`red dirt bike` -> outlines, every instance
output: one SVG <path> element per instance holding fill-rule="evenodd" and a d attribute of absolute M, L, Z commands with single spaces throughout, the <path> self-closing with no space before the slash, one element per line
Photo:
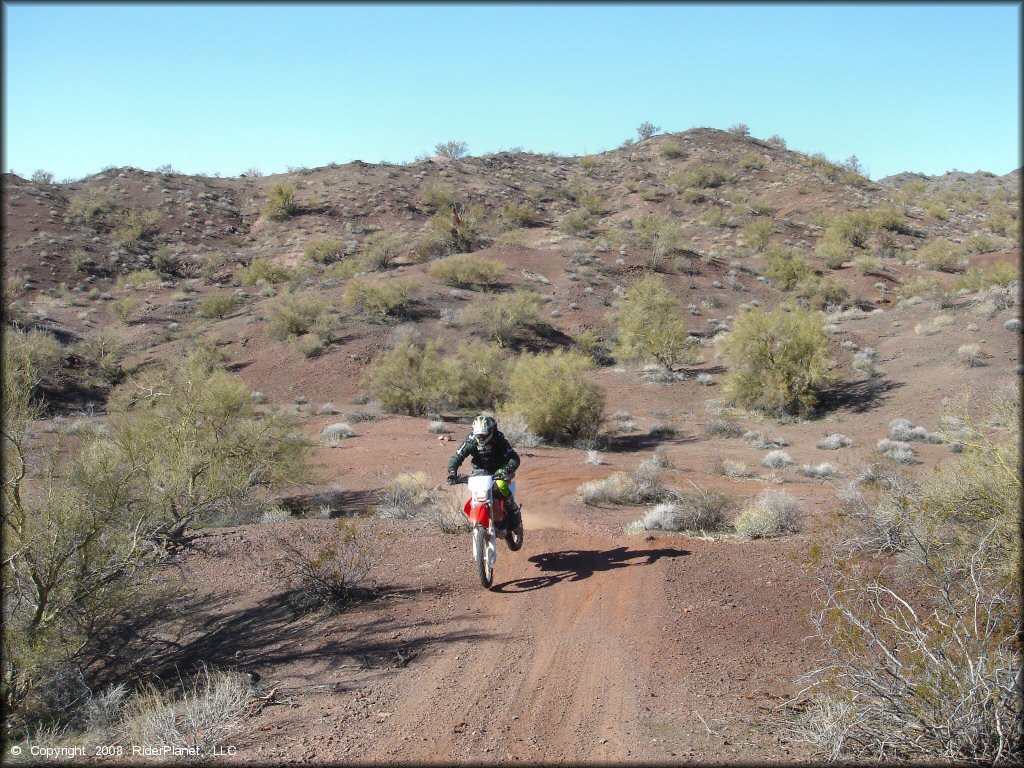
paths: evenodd
<path fill-rule="evenodd" d="M 465 503 L 463 510 L 472 525 L 473 545 L 473 556 L 481 586 L 489 589 L 493 582 L 493 570 L 497 555 L 497 538 L 504 538 L 511 552 L 522 548 L 524 533 L 522 525 L 511 531 L 505 527 L 505 510 L 504 499 L 496 487 L 492 475 L 475 473 L 469 476 L 457 475 L 455 484 L 468 484 L 471 496 Z M 515 481 L 510 478 L 510 488 L 515 496 Z"/>

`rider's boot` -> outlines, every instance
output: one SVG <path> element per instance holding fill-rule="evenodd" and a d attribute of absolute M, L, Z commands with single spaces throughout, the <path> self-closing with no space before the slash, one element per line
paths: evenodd
<path fill-rule="evenodd" d="M 522 524 L 521 513 L 520 515 L 521 507 L 514 499 L 510 498 L 504 501 L 506 517 L 506 529 L 510 531 L 518 530 Z"/>

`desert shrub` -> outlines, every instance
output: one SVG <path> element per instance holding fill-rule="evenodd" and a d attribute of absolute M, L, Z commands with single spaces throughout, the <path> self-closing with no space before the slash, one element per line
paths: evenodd
<path fill-rule="evenodd" d="M 788 446 L 788 442 L 781 437 L 769 438 L 760 432 L 753 430 L 748 430 L 741 436 L 753 447 L 760 450 L 768 450 L 773 451 L 778 448 Z M 781 458 L 783 463 L 788 462 L 788 457 L 784 453 Z"/>
<path fill-rule="evenodd" d="M 830 307 L 840 307 L 849 300 L 849 292 L 843 284 L 829 277 L 822 277 L 815 274 L 802 277 L 793 289 L 793 296 L 803 307 L 814 310 L 820 310 Z"/>
<path fill-rule="evenodd" d="M 451 159 L 458 159 L 464 156 L 468 153 L 468 146 L 466 142 L 460 141 L 448 141 L 435 145 L 435 152 L 440 157 Z"/>
<path fill-rule="evenodd" d="M 634 221 L 633 232 L 636 243 L 641 248 L 650 249 L 646 261 L 647 265 L 657 271 L 665 270 L 667 263 L 672 256 L 684 250 L 684 242 L 681 230 L 677 224 L 666 218 L 656 214 L 643 214 Z"/>
<path fill-rule="evenodd" d="M 823 450 L 837 450 L 845 447 L 849 447 L 852 443 L 848 437 L 841 433 L 833 433 L 822 439 L 816 444 L 816 448 Z"/>
<path fill-rule="evenodd" d="M 755 153 L 748 153 L 739 158 L 739 166 L 744 169 L 751 170 L 762 170 L 765 166 L 764 159 L 759 155 Z"/>
<path fill-rule="evenodd" d="M 526 354 L 519 357 L 513 368 L 509 383 L 509 395 L 502 407 L 503 412 L 522 414 L 531 430 L 546 440 L 557 443 L 593 437 L 599 428 L 605 398 L 603 388 L 587 380 L 586 374 L 593 366 L 592 360 L 577 352 L 557 350 L 552 353 Z"/>
<path fill-rule="evenodd" d="M 639 140 L 645 140 L 650 138 L 661 130 L 661 128 L 654 125 L 648 121 L 645 121 L 637 127 L 636 132 Z"/>
<path fill-rule="evenodd" d="M 518 288 L 514 292 L 497 295 L 492 301 L 478 301 L 466 308 L 461 315 L 461 321 L 502 345 L 510 343 L 527 328 L 540 323 L 540 312 L 544 305 L 544 298 L 533 292 Z"/>
<path fill-rule="evenodd" d="M 734 522 L 734 527 L 738 535 L 747 539 L 770 538 L 781 536 L 790 533 L 798 532 L 801 528 L 799 520 L 801 512 L 798 502 L 789 494 L 781 491 L 764 491 L 742 510 Z"/>
<path fill-rule="evenodd" d="M 307 243 L 304 249 L 304 253 L 305 257 L 318 264 L 328 264 L 339 259 L 344 255 L 345 249 L 345 244 L 341 241 L 328 238 L 319 237 L 311 240 Z"/>
<path fill-rule="evenodd" d="M 750 135 L 749 126 L 743 123 L 735 123 L 728 128 L 728 132 L 733 135 L 739 137 L 745 137 Z"/>
<path fill-rule="evenodd" d="M 580 500 L 589 506 L 616 505 L 630 506 L 660 502 L 673 497 L 673 492 L 664 483 L 661 476 L 661 468 L 650 462 L 642 462 L 637 468 L 629 472 L 617 472 L 604 479 L 585 483 L 577 489 Z"/>
<path fill-rule="evenodd" d="M 955 279 L 951 285 L 954 290 L 966 289 L 972 291 L 978 291 L 995 286 L 1005 286 L 1021 279 L 1021 273 L 1018 267 L 1011 263 L 1003 261 L 977 267 L 972 267 Z"/>
<path fill-rule="evenodd" d="M 411 519 L 427 515 L 441 503 L 437 493 L 431 489 L 429 478 L 423 473 L 406 473 L 400 474 L 386 482 L 378 492 L 378 502 L 375 507 L 376 513 L 382 517 L 392 519 Z"/>
<path fill-rule="evenodd" d="M 284 340 L 290 337 L 298 337 L 312 333 L 323 339 L 330 336 L 337 324 L 337 317 L 331 312 L 328 303 L 316 293 L 296 293 L 286 292 L 269 309 L 269 327 L 272 334 L 279 340 Z"/>
<path fill-rule="evenodd" d="M 328 531 L 314 533 L 304 527 L 290 526 L 287 536 L 275 536 L 278 554 L 271 564 L 270 575 L 285 582 L 290 591 L 289 598 L 307 610 L 342 610 L 365 599 L 370 591 L 364 586 L 380 544 L 368 524 L 351 520 L 336 520 Z"/>
<path fill-rule="evenodd" d="M 378 281 L 356 276 L 352 278 L 346 287 L 342 299 L 342 304 L 372 318 L 382 319 L 388 316 L 396 316 L 405 311 L 417 286 L 412 278 L 400 278 Z"/>
<path fill-rule="evenodd" d="M 980 346 L 976 344 L 963 344 L 958 347 L 956 351 L 957 362 L 967 367 L 981 367 L 985 365 L 984 355 L 981 351 Z"/>
<path fill-rule="evenodd" d="M 493 259 L 471 254 L 460 254 L 438 260 L 430 268 L 429 273 L 431 277 L 446 285 L 465 288 L 474 287 L 491 287 L 498 283 L 505 274 L 505 264 L 497 259 Z"/>
<path fill-rule="evenodd" d="M 718 436 L 730 438 L 740 437 L 744 434 L 744 430 L 734 422 L 719 418 L 714 418 L 704 425 L 703 430 L 704 434 L 710 436 Z"/>
<path fill-rule="evenodd" d="M 741 478 L 748 477 L 750 474 L 745 464 L 731 459 L 719 457 L 714 461 L 710 470 L 711 474 L 721 475 L 732 478 Z"/>
<path fill-rule="evenodd" d="M 878 452 L 901 464 L 911 464 L 916 463 L 917 459 L 912 446 L 907 442 L 896 440 L 886 438 L 878 441 L 876 448 Z"/>
<path fill-rule="evenodd" d="M 770 238 L 774 230 L 774 223 L 768 219 L 757 219 L 750 222 L 744 227 L 743 232 L 744 241 L 751 247 L 758 251 L 764 251 L 770 243 Z"/>
<path fill-rule="evenodd" d="M 569 212 L 562 217 L 559 224 L 560 229 L 567 234 L 586 238 L 593 237 L 597 231 L 597 217 L 590 212 L 582 208 L 578 208 Z"/>
<path fill-rule="evenodd" d="M 645 530 L 713 532 L 723 530 L 726 526 L 724 517 L 733 504 L 732 499 L 722 492 L 697 487 L 695 492 L 690 493 L 674 494 L 672 500 L 657 505 L 646 514 L 638 526 Z"/>
<path fill-rule="evenodd" d="M 256 285 L 262 282 L 269 284 L 280 284 L 295 279 L 295 272 L 284 265 L 278 264 L 268 259 L 256 259 L 248 266 L 238 268 L 235 273 L 235 280 L 242 285 Z"/>
<path fill-rule="evenodd" d="M 71 351 L 98 375 L 101 384 L 110 385 L 118 383 L 124 377 L 124 370 L 121 364 L 128 349 L 128 345 L 121 335 L 110 329 L 105 328 L 95 331 L 84 336 L 72 346 Z"/>
<path fill-rule="evenodd" d="M 687 172 L 676 173 L 669 177 L 669 183 L 681 192 L 691 188 L 698 190 L 716 188 L 729 181 L 729 176 L 723 169 L 712 165 L 702 165 Z"/>
<path fill-rule="evenodd" d="M 166 542 L 177 540 L 184 528 L 206 525 L 226 505 L 257 498 L 261 490 L 304 477 L 305 443 L 290 438 L 291 426 L 278 417 L 253 413 L 248 388 L 225 372 L 209 370 L 190 363 L 171 374 L 153 369 L 125 390 L 131 398 L 111 398 L 104 430 L 81 431 L 75 444 L 46 460 L 32 455 L 24 436 L 34 417 L 31 385 L 38 374 L 30 359 L 28 371 L 8 343 L 4 351 L 4 498 L 3 535 L 8 554 L 2 578 L 5 597 L 3 698 L 9 714 L 16 710 L 18 719 L 50 716 L 47 698 L 62 671 L 78 670 L 89 679 L 99 662 L 117 664 L 108 636 L 150 602 L 158 583 L 151 570 Z"/>
<path fill-rule="evenodd" d="M 150 285 L 160 283 L 163 279 L 159 273 L 151 269 L 145 269 L 132 272 L 126 275 L 122 275 L 117 278 L 114 286 L 118 289 L 131 288 L 135 289 L 144 287 Z"/>
<path fill-rule="evenodd" d="M 958 267 L 961 255 L 957 247 L 949 241 L 944 239 L 938 239 L 913 252 L 914 258 L 929 268 L 941 271 L 955 271 Z"/>
<path fill-rule="evenodd" d="M 439 182 L 435 182 L 426 185 L 421 189 L 420 196 L 420 201 L 423 206 L 434 213 L 453 209 L 456 200 L 454 190 L 448 185 Z"/>
<path fill-rule="evenodd" d="M 530 429 L 525 417 L 519 413 L 512 412 L 503 414 L 499 427 L 513 447 L 527 449 L 537 447 L 543 443 L 543 439 Z"/>
<path fill-rule="evenodd" d="M 868 275 L 878 273 L 882 267 L 882 261 L 876 257 L 866 255 L 862 255 L 854 258 L 854 265 L 858 272 L 863 275 Z"/>
<path fill-rule="evenodd" d="M 930 443 L 942 443 L 944 439 L 941 434 L 928 432 L 927 429 L 921 426 L 915 426 L 910 420 L 903 418 L 897 418 L 889 422 L 890 432 L 890 439 L 908 442 L 913 441 L 918 441 Z"/>
<path fill-rule="evenodd" d="M 272 186 L 268 192 L 262 211 L 265 216 L 276 221 L 286 220 L 297 213 L 298 207 L 295 198 L 295 189 L 292 183 L 280 183 Z"/>
<path fill-rule="evenodd" d="M 984 233 L 975 233 L 966 240 L 966 253 L 979 254 L 989 253 L 1000 249 L 1000 244 L 998 240 Z"/>
<path fill-rule="evenodd" d="M 336 445 L 342 440 L 352 437 L 355 433 L 351 426 L 345 422 L 337 422 L 324 426 L 320 431 L 321 438 L 327 445 Z"/>
<path fill-rule="evenodd" d="M 111 310 L 117 319 L 124 324 L 128 324 L 132 315 L 141 304 L 139 300 L 133 297 L 124 297 L 110 302 L 110 306 Z"/>
<path fill-rule="evenodd" d="M 679 141 L 672 138 L 667 138 L 659 143 L 657 151 L 660 156 L 666 159 L 685 159 L 686 153 Z"/>
<path fill-rule="evenodd" d="M 384 270 L 393 267 L 404 245 L 404 240 L 400 236 L 387 233 L 379 232 L 369 236 L 366 240 L 365 248 L 361 258 L 363 263 L 370 269 Z"/>
<path fill-rule="evenodd" d="M 485 215 L 485 209 L 476 203 L 465 206 L 455 203 L 451 207 L 440 209 L 428 221 L 416 247 L 421 254 L 427 256 L 445 255 L 470 252 L 479 247 L 482 242 L 481 226 Z"/>
<path fill-rule="evenodd" d="M 110 225 L 112 215 L 118 208 L 113 198 L 104 193 L 91 193 L 74 197 L 69 203 L 66 218 L 68 223 L 98 228 Z"/>
<path fill-rule="evenodd" d="M 801 471 L 805 476 L 813 478 L 822 478 L 826 479 L 835 477 L 838 473 L 838 469 L 835 465 L 828 463 L 822 463 L 817 465 L 807 464 L 801 466 Z"/>
<path fill-rule="evenodd" d="M 133 209 L 124 209 L 115 214 L 111 235 L 115 242 L 127 247 L 136 247 L 144 243 L 160 232 L 162 217 L 158 210 L 149 209 L 140 211 Z"/>
<path fill-rule="evenodd" d="M 507 228 L 533 227 L 539 224 L 540 220 L 534 205 L 528 202 L 523 202 L 517 203 L 513 202 L 504 206 L 501 213 L 501 220 Z"/>
<path fill-rule="evenodd" d="M 229 290 L 214 290 L 204 296 L 197 306 L 197 312 L 200 317 L 222 319 L 228 315 L 234 307 L 240 303 L 241 299 Z"/>
<path fill-rule="evenodd" d="M 1020 489 L 1020 394 L 1016 391 L 993 404 L 1000 428 L 982 427 L 967 418 L 966 448 L 919 485 L 904 481 L 883 485 L 876 505 L 859 502 L 862 511 L 848 516 L 841 540 L 824 557 L 819 603 L 812 617 L 817 636 L 828 652 L 823 672 L 814 677 L 807 706 L 793 725 L 798 734 L 832 759 L 1013 764 L 1021 758 L 1022 701 L 1019 521 Z M 895 570 L 876 558 L 878 550 L 896 554 L 900 567 Z"/>
<path fill-rule="evenodd" d="M 616 329 L 616 339 L 612 354 L 621 361 L 632 361 L 653 358 L 670 371 L 678 363 L 694 361 L 695 357 L 687 342 L 688 332 L 686 326 L 678 313 L 676 301 L 668 291 L 662 278 L 656 275 L 648 275 L 637 280 L 617 302 L 613 319 Z"/>
<path fill-rule="evenodd" d="M 776 449 L 769 452 L 762 461 L 762 466 L 773 469 L 779 469 L 791 465 L 793 462 L 789 454 L 784 451 Z"/>
<path fill-rule="evenodd" d="M 460 343 L 454 354 L 444 359 L 445 398 L 448 406 L 455 408 L 490 409 L 505 396 L 508 362 L 503 351 L 500 347 L 480 341 L 471 341 Z"/>
<path fill-rule="evenodd" d="M 420 416 L 437 407 L 445 398 L 446 371 L 440 349 L 440 342 L 432 342 L 421 348 L 409 342 L 402 342 L 393 349 L 382 352 L 372 361 L 364 377 L 363 386 L 369 395 L 379 401 L 382 407 L 389 411 Z"/>
<path fill-rule="evenodd" d="M 741 406 L 774 414 L 800 414 L 809 412 L 816 406 L 820 394 L 832 384 L 836 375 L 829 369 L 828 345 L 820 313 L 782 307 L 769 312 L 759 308 L 748 310 L 735 319 L 731 331 L 718 337 L 721 350 L 731 363 L 724 381 L 724 391 L 727 397 Z"/>
<path fill-rule="evenodd" d="M 766 264 L 764 274 L 771 283 L 782 290 L 793 290 L 801 281 L 814 276 L 814 271 L 806 257 L 797 250 L 783 246 L 774 246 L 768 248 L 765 254 L 766 258 Z"/>

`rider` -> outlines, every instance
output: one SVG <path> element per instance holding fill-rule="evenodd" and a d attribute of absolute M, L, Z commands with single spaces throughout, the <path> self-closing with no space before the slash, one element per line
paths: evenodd
<path fill-rule="evenodd" d="M 514 499 L 508 482 L 520 464 L 520 458 L 507 439 L 497 428 L 496 420 L 490 416 L 480 415 L 474 419 L 471 432 L 449 461 L 447 478 L 448 484 L 455 484 L 458 469 L 467 456 L 472 456 L 472 463 L 475 470 L 481 470 L 493 475 L 496 486 L 504 498 L 506 511 L 509 517 L 508 526 L 509 530 L 517 530 L 521 525 L 520 507 Z"/>

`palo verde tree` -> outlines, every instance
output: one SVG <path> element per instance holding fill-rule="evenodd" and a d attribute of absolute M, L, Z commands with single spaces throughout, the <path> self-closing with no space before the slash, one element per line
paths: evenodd
<path fill-rule="evenodd" d="M 616 340 L 613 353 L 616 358 L 625 362 L 653 358 L 670 370 L 677 364 L 694 361 L 695 356 L 687 341 L 688 335 L 687 328 L 678 313 L 676 301 L 668 291 L 662 278 L 657 275 L 648 275 L 636 281 L 618 302 L 613 318 L 616 331 Z"/>

